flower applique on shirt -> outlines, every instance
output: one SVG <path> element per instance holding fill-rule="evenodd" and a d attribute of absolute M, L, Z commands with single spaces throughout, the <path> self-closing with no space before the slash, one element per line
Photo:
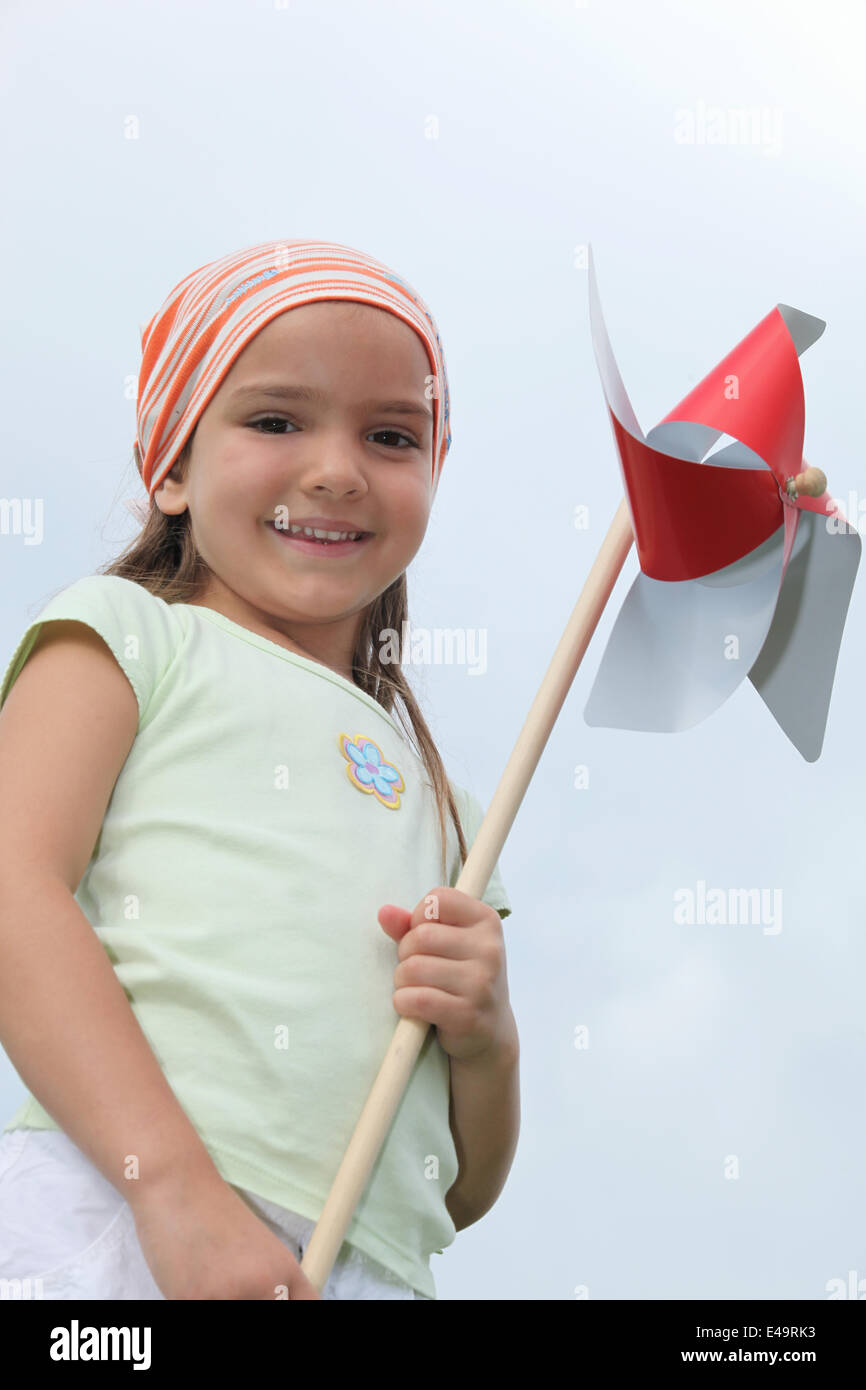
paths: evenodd
<path fill-rule="evenodd" d="M 399 770 L 384 758 L 382 751 L 374 740 L 359 734 L 352 739 L 345 732 L 338 736 L 339 747 L 346 761 L 346 770 L 349 780 L 359 791 L 375 795 L 382 804 L 391 809 L 397 809 L 401 803 L 399 793 L 405 789 L 405 783 Z"/>

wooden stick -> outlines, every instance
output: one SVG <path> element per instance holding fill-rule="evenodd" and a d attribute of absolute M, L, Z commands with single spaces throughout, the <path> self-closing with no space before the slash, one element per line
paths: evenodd
<path fill-rule="evenodd" d="M 454 887 L 479 899 L 483 895 L 525 793 L 593 633 L 634 539 L 627 501 L 623 498 L 579 597 Z M 401 1017 L 367 1099 L 301 1263 L 302 1270 L 321 1293 L 324 1288 L 354 1212 L 367 1183 L 430 1026 L 426 1021 Z"/>

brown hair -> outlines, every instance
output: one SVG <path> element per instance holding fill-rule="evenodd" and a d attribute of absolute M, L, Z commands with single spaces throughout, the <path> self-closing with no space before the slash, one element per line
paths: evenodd
<path fill-rule="evenodd" d="M 407 584 L 405 570 L 366 608 L 352 657 L 353 682 L 390 713 L 399 697 L 402 707 L 395 710 L 425 768 L 435 795 L 441 840 L 442 884 L 446 885 L 447 865 L 446 814 L 450 814 L 457 833 L 461 865 L 466 861 L 467 847 L 453 792 L 438 750 L 400 663 L 383 665 L 376 643 L 376 635 L 387 629 L 403 633 L 402 622 L 408 622 Z M 115 559 L 96 572 L 121 577 L 136 582 L 168 603 L 187 603 L 199 597 L 211 572 L 194 545 L 188 509 L 177 515 L 165 514 L 153 503 L 142 530 Z M 187 465 L 195 432 L 195 428 L 168 475 L 182 481 Z M 140 473 L 140 458 L 136 445 L 135 456 Z"/>

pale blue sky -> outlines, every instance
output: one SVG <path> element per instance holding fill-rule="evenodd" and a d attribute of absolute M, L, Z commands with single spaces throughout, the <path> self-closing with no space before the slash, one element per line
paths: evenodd
<path fill-rule="evenodd" d="M 486 632 L 487 671 L 432 664 L 415 681 L 451 775 L 488 803 L 622 492 L 592 347 L 580 247 L 591 241 L 610 338 L 637 416 L 646 432 L 780 300 L 827 320 L 827 332 L 804 356 L 806 451 L 841 501 L 866 499 L 858 401 L 862 378 L 864 191 L 863 15 L 842 0 L 807 3 L 506 3 L 188 2 L 45 4 L 3 7 L 0 105 L 7 214 L 0 235 L 6 269 L 0 388 L 4 498 L 44 499 L 42 543 L 1 535 L 3 663 L 47 596 L 109 559 L 131 531 L 118 500 L 138 490 L 131 454 L 140 327 L 184 273 L 258 240 L 321 236 L 369 251 L 417 286 L 438 320 L 450 378 L 453 440 L 425 542 L 409 573 L 412 624 Z M 638 565 L 632 550 L 519 812 L 499 861 L 515 912 L 505 925 L 511 995 L 522 1039 L 522 1136 L 510 1179 L 492 1211 L 431 1263 L 441 1299 L 600 1299 L 823 1298 L 828 1280 L 866 1273 L 862 1180 L 866 1041 L 862 793 L 863 581 L 854 586 L 821 760 L 808 765 L 786 739 L 747 680 L 715 716 L 691 732 L 659 736 L 587 727 L 582 711 L 612 623 Z M 711 887 L 781 890 L 782 927 L 676 924 L 673 895 L 702 881 Z M 0 1055 L 0 1113 L 7 1117 L 24 1093 L 11 1065 Z M 702 140 L 713 107 L 720 109 L 723 141 Z M 756 114 L 752 139 L 741 141 L 740 111 Z M 574 528 L 577 506 L 589 506 L 590 528 Z M 575 788 L 575 766 L 588 768 L 589 786 Z"/>

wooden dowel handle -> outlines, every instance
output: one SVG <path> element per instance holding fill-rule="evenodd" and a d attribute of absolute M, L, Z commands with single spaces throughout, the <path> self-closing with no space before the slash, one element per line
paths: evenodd
<path fill-rule="evenodd" d="M 634 539 L 627 501 L 623 497 L 545 675 L 460 874 L 454 887 L 478 899 L 483 896 L 512 824 L 587 647 Z M 301 1262 L 302 1270 L 319 1291 L 323 1290 L 403 1094 L 430 1025 L 423 1020 L 400 1018 Z"/>

